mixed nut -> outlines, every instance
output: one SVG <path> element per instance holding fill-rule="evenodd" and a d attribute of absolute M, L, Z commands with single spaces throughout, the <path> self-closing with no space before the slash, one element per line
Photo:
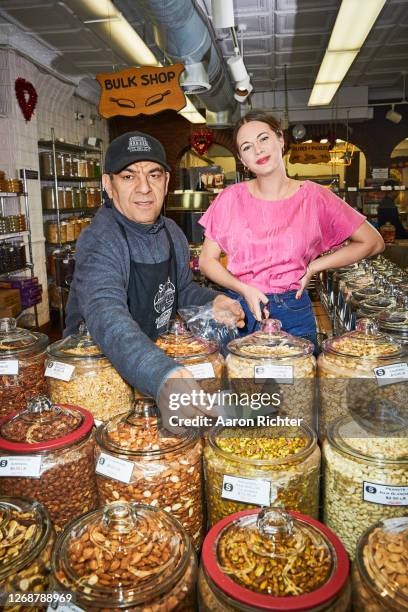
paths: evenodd
<path fill-rule="evenodd" d="M 47 387 L 47 382 L 44 375 L 45 352 L 30 357 L 18 359 L 18 375 L 0 375 L 0 417 L 4 417 L 8 416 L 17 410 L 23 409 L 26 405 L 27 401 L 33 396 L 46 393 Z"/>

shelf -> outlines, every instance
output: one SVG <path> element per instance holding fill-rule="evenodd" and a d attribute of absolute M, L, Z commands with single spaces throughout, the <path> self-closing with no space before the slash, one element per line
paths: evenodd
<path fill-rule="evenodd" d="M 65 142 L 55 141 L 55 148 L 57 151 L 80 152 L 93 152 L 101 155 L 101 149 L 95 147 L 89 146 L 83 146 Z M 53 149 L 53 141 L 43 140 L 39 140 L 38 143 L 39 148 L 49 149 Z"/>
<path fill-rule="evenodd" d="M 77 183 L 84 182 L 98 182 L 100 185 L 101 177 L 76 177 L 58 176 L 56 180 L 60 183 L 67 182 Z M 55 178 L 52 176 L 47 176 L 41 175 L 40 178 L 41 181 L 54 182 Z"/>
<path fill-rule="evenodd" d="M 28 236 L 30 232 L 26 231 L 22 231 L 24 232 L 20 232 L 5 234 L 0 234 L 0 240 L 5 240 L 19 237 Z"/>
<path fill-rule="evenodd" d="M 99 210 L 102 206 L 96 206 L 98 207 L 76 208 L 70 208 L 58 209 L 60 214 L 65 213 L 70 213 L 68 214 L 83 212 L 91 212 Z M 43 207 L 43 213 L 48 214 L 57 214 L 57 209 L 44 209 Z"/>
<path fill-rule="evenodd" d="M 46 246 L 51 247 L 55 247 L 55 248 L 69 245 L 73 245 L 76 244 L 77 240 L 73 240 L 75 241 L 56 242 L 49 242 L 47 241 L 45 242 Z"/>
<path fill-rule="evenodd" d="M 0 277 L 7 276 L 21 272 L 26 270 L 30 270 L 33 268 L 33 264 L 27 264 L 27 265 L 21 268 L 20 268 L 6 272 L 0 272 Z"/>
<path fill-rule="evenodd" d="M 27 194 L 23 192 L 19 193 L 13 192 L 0 192 L 0 199 L 1 197 L 6 198 L 17 197 L 26 196 Z"/>

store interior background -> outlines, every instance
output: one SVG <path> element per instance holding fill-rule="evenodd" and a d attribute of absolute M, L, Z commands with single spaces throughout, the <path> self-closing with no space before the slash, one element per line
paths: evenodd
<path fill-rule="evenodd" d="M 223 68 L 227 81 L 216 101 L 211 99 L 211 93 L 191 97 L 196 106 L 207 118 L 208 128 L 213 132 L 214 142 L 206 157 L 223 168 L 228 182 L 234 181 L 235 172 L 243 173 L 243 168 L 233 157 L 232 126 L 234 119 L 251 107 L 272 110 L 284 120 L 287 109 L 289 122 L 288 140 L 293 126 L 300 123 L 307 129 L 304 140 L 321 138 L 334 130 L 338 139 L 347 139 L 358 148 L 349 167 L 287 165 L 289 175 L 308 176 L 340 174 L 341 184 L 362 186 L 374 168 L 389 168 L 393 160 L 401 160 L 401 182 L 408 186 L 408 165 L 403 166 L 404 159 L 408 162 L 408 105 L 403 87 L 403 73 L 408 70 L 408 6 L 406 0 L 388 0 L 343 83 L 334 102 L 327 107 L 307 108 L 306 102 L 330 36 L 340 3 L 336 0 L 235 0 L 234 7 L 239 42 L 243 44 L 243 57 L 254 88 L 250 97 L 240 106 L 233 99 L 233 85 L 224 64 Z M 81 145 L 88 136 L 100 139 L 104 149 L 112 138 L 128 130 L 145 131 L 158 138 L 164 145 L 173 170 L 170 191 L 180 188 L 182 166 L 199 166 L 202 162 L 191 152 L 190 139 L 193 132 L 207 125 L 191 123 L 172 110 L 148 117 L 101 119 L 98 113 L 99 87 L 95 79 L 95 73 L 117 70 L 136 64 L 129 48 L 120 45 L 99 23 L 85 23 L 92 15 L 91 4 L 81 0 L 56 1 L 52 0 L 0 0 L 0 168 L 15 179 L 20 168 L 39 171 L 38 140 L 49 139 L 53 127 L 57 138 Z M 28 188 L 35 272 L 44 288 L 43 300 L 38 309 L 40 326 L 49 320 L 46 262 L 40 180 L 30 180 Z M 156 45 L 149 11 L 160 2 L 117 0 L 114 4 L 162 62 L 164 53 Z M 34 85 L 38 93 L 38 101 L 33 117 L 25 122 L 15 96 L 14 83 L 17 77 L 23 77 Z M 218 48 L 218 61 L 222 64 L 234 51 L 229 32 L 213 29 L 209 20 L 213 42 Z M 192 4 L 205 16 L 211 16 L 211 0 L 200 0 Z M 392 106 L 402 117 L 398 124 L 390 121 L 385 116 Z M 173 6 L 185 4 L 180 0 L 172 1 L 166 3 L 167 18 L 171 15 Z M 217 114 L 221 109 L 223 95 L 226 113 Z M 285 89 L 285 69 L 287 78 L 287 93 Z"/>

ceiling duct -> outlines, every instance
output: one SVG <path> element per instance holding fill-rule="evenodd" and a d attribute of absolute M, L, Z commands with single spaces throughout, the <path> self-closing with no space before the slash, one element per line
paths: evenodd
<path fill-rule="evenodd" d="M 186 67 L 181 80 L 181 85 L 187 93 L 193 93 L 198 96 L 208 110 L 217 113 L 223 111 L 235 109 L 234 93 L 224 61 L 218 50 L 206 17 L 193 0 L 139 0 L 138 5 L 144 13 L 148 21 L 152 22 L 156 44 L 171 61 L 183 63 Z M 205 78 L 205 70 L 208 76 Z"/>

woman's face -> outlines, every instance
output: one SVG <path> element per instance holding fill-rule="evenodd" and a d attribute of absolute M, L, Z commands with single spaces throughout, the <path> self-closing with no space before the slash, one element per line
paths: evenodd
<path fill-rule="evenodd" d="M 252 121 L 243 125 L 239 130 L 237 136 L 237 144 L 240 158 L 243 164 L 249 168 L 255 175 L 266 175 L 278 168 L 284 168 L 282 158 L 282 154 L 284 143 L 283 137 L 275 133 L 268 124 L 261 121 Z"/>

